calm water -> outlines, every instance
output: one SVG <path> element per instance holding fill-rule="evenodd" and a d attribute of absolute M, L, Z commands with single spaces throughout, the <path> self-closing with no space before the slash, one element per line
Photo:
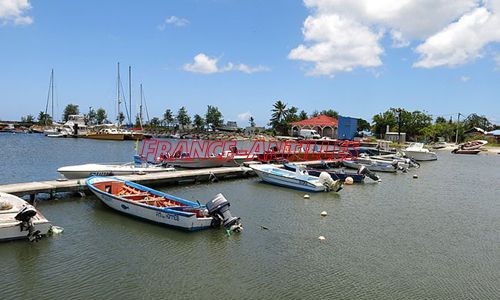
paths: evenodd
<path fill-rule="evenodd" d="M 303 192 L 274 187 L 253 179 L 163 188 L 169 193 L 205 202 L 220 191 L 231 201 L 233 214 L 241 216 L 246 227 L 241 235 L 225 236 L 221 229 L 188 233 L 158 226 L 119 215 L 90 196 L 38 202 L 38 208 L 55 224 L 65 228 L 63 235 L 43 239 L 40 243 L 14 242 L 0 244 L 1 299 L 376 299 L 500 299 L 500 155 L 453 156 L 447 152 L 438 152 L 439 161 L 423 163 L 421 168 L 408 174 L 382 174 L 382 182 L 347 187 L 337 195 L 333 193 L 312 194 L 310 200 L 303 199 Z M 66 164 L 89 162 L 128 161 L 134 150 L 134 142 L 112 142 L 66 139 L 55 140 L 33 135 L 0 135 L 0 151 L 2 158 L 0 182 L 4 183 L 57 178 L 56 168 Z M 325 209 L 329 215 L 323 218 L 318 215 Z M 321 234 L 327 239 L 321 242 L 317 239 Z M 411 174 L 419 174 L 419 179 L 413 179 Z"/>

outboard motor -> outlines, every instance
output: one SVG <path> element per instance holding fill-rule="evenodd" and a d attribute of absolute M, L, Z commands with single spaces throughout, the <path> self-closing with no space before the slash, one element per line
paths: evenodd
<path fill-rule="evenodd" d="M 341 180 L 333 180 L 331 176 L 331 175 L 326 172 L 321 172 L 319 176 L 319 180 L 325 187 L 327 191 L 331 191 L 338 192 L 343 189 L 343 184 Z"/>
<path fill-rule="evenodd" d="M 410 167 L 419 168 L 420 166 L 420 165 L 413 157 L 409 159 L 408 160 L 408 164 Z"/>
<path fill-rule="evenodd" d="M 27 236 L 30 242 L 36 242 L 41 239 L 41 232 L 38 230 L 35 231 L 35 229 L 32 218 L 37 214 L 37 212 L 35 208 L 31 205 L 27 205 L 21 209 L 15 217 L 16 220 L 21 221 L 21 225 L 20 227 L 21 231 L 25 231 L 25 230 L 29 231 Z"/>
<path fill-rule="evenodd" d="M 408 171 L 406 166 L 402 163 L 396 159 L 390 164 L 397 170 L 399 170 L 403 172 L 404 173 L 406 173 Z"/>
<path fill-rule="evenodd" d="M 358 174 L 363 175 L 364 175 L 375 181 L 381 181 L 379 176 L 373 172 L 371 172 L 366 166 L 362 165 L 361 165 L 357 172 Z"/>
<path fill-rule="evenodd" d="M 213 225 L 214 227 L 219 226 L 222 224 L 227 231 L 241 232 L 243 228 L 239 217 L 233 217 L 229 209 L 230 204 L 226 198 L 220 193 L 215 196 L 215 198 L 208 202 L 206 205 L 209 215 L 213 217 L 214 221 Z"/>

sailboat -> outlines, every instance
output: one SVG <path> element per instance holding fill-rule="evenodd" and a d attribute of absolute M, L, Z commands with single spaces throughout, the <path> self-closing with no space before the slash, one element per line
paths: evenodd
<path fill-rule="evenodd" d="M 120 116 L 122 115 L 121 108 L 121 92 L 120 65 L 118 62 L 117 69 L 117 124 L 107 124 L 94 126 L 94 131 L 86 135 L 86 137 L 91 139 L 110 140 L 141 140 L 146 137 L 150 137 L 152 136 L 147 136 L 140 132 L 132 130 L 126 130 L 122 128 L 121 120 Z M 126 113 L 130 122 L 131 124 L 131 68 L 129 65 L 129 104 L 128 109 L 126 103 L 125 104 Z M 142 100 L 142 84 L 141 86 L 141 102 Z"/>
<path fill-rule="evenodd" d="M 43 126 L 42 131 L 46 136 L 56 136 L 63 135 L 62 130 L 62 125 L 57 123 L 53 121 L 54 119 L 54 69 L 51 69 L 51 73 L 48 92 L 45 110 L 45 122 Z M 48 116 L 49 104 L 50 102 L 51 111 L 50 118 L 52 121 L 51 125 L 48 124 L 49 119 L 47 117 Z"/>

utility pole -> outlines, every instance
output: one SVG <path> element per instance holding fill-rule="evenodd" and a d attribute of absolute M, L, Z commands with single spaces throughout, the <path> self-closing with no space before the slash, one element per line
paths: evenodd
<path fill-rule="evenodd" d="M 398 144 L 401 144 L 401 108 L 399 108 L 397 109 L 398 115 Z"/>
<path fill-rule="evenodd" d="M 460 117 L 461 113 L 458 113 L 457 123 L 456 138 L 455 144 L 458 144 L 458 137 L 459 127 Z"/>

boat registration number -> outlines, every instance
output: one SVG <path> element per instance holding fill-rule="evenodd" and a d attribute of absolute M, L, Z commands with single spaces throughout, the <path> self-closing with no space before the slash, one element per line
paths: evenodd
<path fill-rule="evenodd" d="M 175 214 L 173 214 L 161 212 L 157 211 L 159 212 L 156 212 L 156 216 L 159 218 L 172 220 L 179 221 L 179 216 Z"/>
<path fill-rule="evenodd" d="M 110 172 L 104 171 L 106 172 L 91 172 L 90 175 L 93 176 L 112 176 L 113 174 L 114 173 Z"/>

